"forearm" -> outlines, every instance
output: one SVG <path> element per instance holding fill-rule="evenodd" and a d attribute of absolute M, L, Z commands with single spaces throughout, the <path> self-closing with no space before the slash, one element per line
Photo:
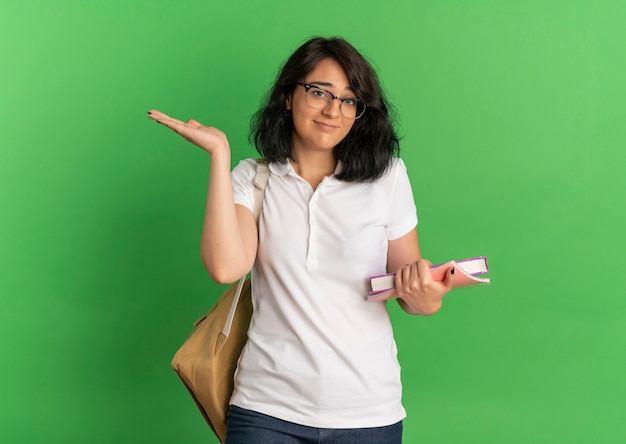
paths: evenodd
<path fill-rule="evenodd" d="M 210 157 L 210 174 L 201 244 L 201 257 L 210 276 L 217 282 L 230 283 L 245 275 L 253 265 L 258 241 L 256 223 L 251 212 L 243 207 L 235 205 L 230 174 L 230 148 L 226 135 L 216 128 L 202 125 L 198 121 L 190 119 L 186 122 L 173 118 L 157 110 L 150 110 L 148 114 L 150 118 L 165 126 L 208 153 Z"/>
<path fill-rule="evenodd" d="M 441 283 L 434 282 L 430 275 L 430 262 L 422 258 L 418 241 L 417 230 L 413 229 L 403 237 L 389 242 L 389 246 L 387 263 L 388 271 L 396 273 L 395 284 L 398 304 L 407 314 L 428 316 L 435 313 L 441 308 L 443 296 L 447 290 Z"/>

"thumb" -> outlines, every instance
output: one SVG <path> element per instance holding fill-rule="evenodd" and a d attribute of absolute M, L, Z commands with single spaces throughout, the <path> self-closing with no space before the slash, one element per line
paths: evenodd
<path fill-rule="evenodd" d="M 451 289 L 453 285 L 454 279 L 455 269 L 456 268 L 452 267 L 447 270 L 447 271 L 444 279 L 442 283 L 449 289 Z"/>
<path fill-rule="evenodd" d="M 188 121 L 186 123 L 190 126 L 194 128 L 199 128 L 202 126 L 199 122 L 194 119 L 188 119 Z"/>

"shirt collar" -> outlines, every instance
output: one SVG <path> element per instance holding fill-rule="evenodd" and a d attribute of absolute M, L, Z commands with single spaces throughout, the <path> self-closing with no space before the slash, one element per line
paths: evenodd
<path fill-rule="evenodd" d="M 277 162 L 273 162 L 269 163 L 269 168 L 271 173 L 279 176 L 283 176 L 288 174 L 292 172 L 296 174 L 290 162 L 288 161 L 283 164 Z M 341 161 L 339 160 L 332 176 L 328 177 L 329 180 L 336 181 L 336 176 L 342 171 L 343 165 Z"/>
<path fill-rule="evenodd" d="M 286 175 L 287 174 L 291 171 L 293 170 L 290 163 L 287 160 L 287 162 L 283 164 L 275 162 L 273 162 L 269 163 L 269 168 L 271 173 L 275 175 L 282 176 Z"/>

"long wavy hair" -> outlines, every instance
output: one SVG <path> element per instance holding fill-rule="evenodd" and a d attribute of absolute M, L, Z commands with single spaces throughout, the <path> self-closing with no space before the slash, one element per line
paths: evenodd
<path fill-rule="evenodd" d="M 337 179 L 349 182 L 371 182 L 381 177 L 390 165 L 393 157 L 400 155 L 399 139 L 394 128 L 393 109 L 386 99 L 376 73 L 368 61 L 347 41 L 339 37 L 329 38 L 315 37 L 302 44 L 289 58 L 283 66 L 273 86 L 266 96 L 260 108 L 252 117 L 249 139 L 263 157 L 271 162 L 286 163 L 292 155 L 293 133 L 293 122 L 291 116 L 285 114 L 286 102 L 289 95 L 293 93 L 297 82 L 302 81 L 323 59 L 333 59 L 341 65 L 357 97 L 364 101 L 367 106 L 364 115 L 357 119 L 348 134 L 333 150 L 335 158 L 343 163 Z"/>

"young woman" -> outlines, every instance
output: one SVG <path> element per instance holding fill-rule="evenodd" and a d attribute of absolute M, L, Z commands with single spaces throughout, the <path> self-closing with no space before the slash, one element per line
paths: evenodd
<path fill-rule="evenodd" d="M 227 443 L 400 443 L 405 412 L 401 403 L 400 369 L 391 325 L 384 302 L 366 302 L 368 276 L 395 271 L 397 299 L 404 312 L 417 315 L 431 315 L 441 307 L 443 297 L 451 287 L 454 270 L 450 268 L 443 283 L 431 279 L 430 262 L 420 257 L 416 227 L 417 217 L 410 184 L 404 164 L 398 157 L 398 142 L 387 104 L 373 68 L 354 47 L 341 38 L 312 38 L 297 49 L 283 67 L 263 106 L 252 119 L 251 139 L 268 163 L 271 171 L 258 227 L 252 213 L 256 161 L 244 160 L 230 173 L 230 148 L 225 133 L 192 120 L 179 121 L 153 109 L 149 116 L 210 154 L 210 178 L 201 246 L 202 259 L 211 277 L 220 284 L 234 282 L 253 268 L 252 293 L 254 312 L 248 334 L 249 338 L 238 364 L 228 422 Z"/>

